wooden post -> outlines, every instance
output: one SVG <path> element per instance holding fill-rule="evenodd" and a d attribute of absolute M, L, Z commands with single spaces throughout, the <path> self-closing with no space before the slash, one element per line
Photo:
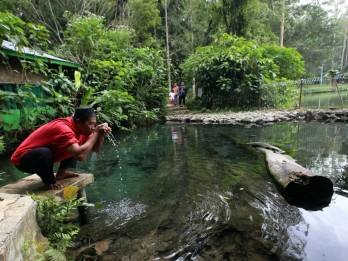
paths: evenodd
<path fill-rule="evenodd" d="M 302 106 L 302 95 L 303 83 L 303 79 L 301 79 L 300 84 L 300 90 L 299 105 L 299 110 Z"/>
<path fill-rule="evenodd" d="M 338 94 L 341 102 L 341 107 L 343 108 L 344 107 L 344 103 L 338 87 L 337 82 L 335 79 L 333 79 L 333 83 Z"/>

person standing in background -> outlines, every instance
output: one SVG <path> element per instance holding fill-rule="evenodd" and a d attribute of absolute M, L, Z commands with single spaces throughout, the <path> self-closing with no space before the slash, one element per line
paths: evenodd
<path fill-rule="evenodd" d="M 176 107 L 179 103 L 179 87 L 177 83 L 174 83 L 173 91 L 175 96 L 174 99 L 174 104 Z"/>
<path fill-rule="evenodd" d="M 179 105 L 182 106 L 180 107 L 185 106 L 186 89 L 186 88 L 184 84 L 184 82 L 181 82 L 179 89 Z"/>
<path fill-rule="evenodd" d="M 171 90 L 170 94 L 169 92 L 169 97 L 171 106 L 174 106 L 175 99 L 175 95 L 173 90 Z"/>

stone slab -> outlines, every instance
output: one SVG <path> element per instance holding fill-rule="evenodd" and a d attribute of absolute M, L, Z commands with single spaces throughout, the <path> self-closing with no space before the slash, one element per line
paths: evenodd
<path fill-rule="evenodd" d="M 34 174 L 19 180 L 18 181 L 4 186 L 0 188 L 0 193 L 4 193 L 24 195 L 33 194 L 41 194 L 50 193 L 56 196 L 62 196 L 64 187 L 75 185 L 80 189 L 78 190 L 82 190 L 89 184 L 93 183 L 94 179 L 93 174 L 83 173 L 76 177 L 59 180 L 59 182 L 63 187 L 63 189 L 55 190 L 47 190 L 41 179 L 38 175 Z"/>
<path fill-rule="evenodd" d="M 14 260 L 18 261 L 29 260 L 28 258 L 36 255 L 37 251 L 37 247 L 41 244 L 47 244 L 47 239 L 42 236 L 40 229 L 37 224 L 36 217 L 36 202 L 29 196 L 14 194 L 8 194 L 0 193 L 0 260 L 7 261 Z"/>
<path fill-rule="evenodd" d="M 88 184 L 93 183 L 94 179 L 93 174 L 81 174 L 77 177 L 68 178 L 59 181 L 63 188 L 59 190 L 47 190 L 41 179 L 38 175 L 34 174 L 0 188 L 0 261 L 7 261 L 14 260 L 18 261 L 27 260 L 31 260 L 35 256 L 36 250 L 40 243 L 47 244 L 47 240 L 42 235 L 36 221 L 36 204 L 29 194 L 41 194 L 50 193 L 56 196 L 62 197 L 64 188 L 65 187 L 74 185 L 78 187 L 80 194 Z"/>

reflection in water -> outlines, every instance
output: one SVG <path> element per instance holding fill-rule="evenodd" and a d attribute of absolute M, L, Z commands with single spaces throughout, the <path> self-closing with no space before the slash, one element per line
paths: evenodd
<path fill-rule="evenodd" d="M 291 231 L 291 227 L 297 225 L 303 221 L 300 210 L 296 207 L 286 205 L 284 201 L 278 193 L 260 193 L 257 198 L 259 198 L 251 204 L 262 211 L 263 222 L 261 226 L 262 236 L 263 239 L 274 243 L 272 250 L 272 252 L 282 252 L 280 259 L 288 260 L 290 258 L 294 260 L 302 260 L 304 256 L 304 248 L 307 242 L 302 236 L 307 233 L 306 227 L 302 227 L 299 233 L 294 233 Z"/>
<path fill-rule="evenodd" d="M 319 109 L 338 108 L 347 108 L 348 106 L 348 92 L 346 91 L 342 91 L 341 90 L 340 95 L 336 92 L 321 93 L 311 94 L 306 94 L 302 96 L 302 107 L 305 108 Z M 340 96 L 342 97 L 343 103 L 343 105 L 341 101 Z"/>
<path fill-rule="evenodd" d="M 347 198 L 336 194 L 329 208 L 326 208 L 321 211 L 312 212 L 308 212 L 300 209 L 302 217 L 302 222 L 292 227 L 289 232 L 297 236 L 306 241 L 303 251 L 305 255 L 306 260 L 346 260 L 348 255 L 348 250 L 346 246 L 348 232 L 347 221 L 348 209 L 347 211 L 348 200 Z M 302 234 L 302 229 L 306 226 L 306 233 Z M 331 252 L 327 250 L 331 248 Z"/>
<path fill-rule="evenodd" d="M 79 172 L 93 172 L 96 181 L 86 189 L 89 203 L 101 202 L 104 207 L 100 209 L 89 208 L 86 212 L 87 224 L 81 228 L 81 237 L 89 242 L 95 242 L 110 239 L 112 243 L 103 255 L 116 256 L 114 260 L 162 260 L 166 257 L 171 260 L 344 260 L 348 253 L 345 247 L 348 239 L 348 232 L 344 224 L 348 217 L 347 205 L 348 191 L 347 155 L 348 125 L 329 125 L 309 123 L 285 123 L 253 128 L 246 128 L 239 126 L 162 125 L 138 130 L 131 134 L 117 134 L 117 148 L 106 140 L 102 152 L 98 155 L 92 155 L 87 162 L 79 163 Z M 284 150 L 300 164 L 315 173 L 329 178 L 334 183 L 335 191 L 331 204 L 319 211 L 310 211 L 289 204 L 279 192 L 267 171 L 263 154 L 241 144 L 254 141 L 263 142 L 274 145 Z M 15 169 L 1 161 L 2 172 L 6 169 L 8 177 L 0 176 L 6 182 L 12 181 L 16 174 Z"/>

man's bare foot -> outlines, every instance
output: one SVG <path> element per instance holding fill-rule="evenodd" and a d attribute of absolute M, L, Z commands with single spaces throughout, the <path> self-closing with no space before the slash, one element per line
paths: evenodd
<path fill-rule="evenodd" d="M 64 187 L 58 183 L 54 183 L 56 184 L 45 184 L 47 190 L 56 190 L 61 189 Z"/>
<path fill-rule="evenodd" d="M 75 177 L 79 176 L 79 174 L 68 170 L 59 170 L 56 175 L 56 180 L 67 179 L 65 178 Z"/>

